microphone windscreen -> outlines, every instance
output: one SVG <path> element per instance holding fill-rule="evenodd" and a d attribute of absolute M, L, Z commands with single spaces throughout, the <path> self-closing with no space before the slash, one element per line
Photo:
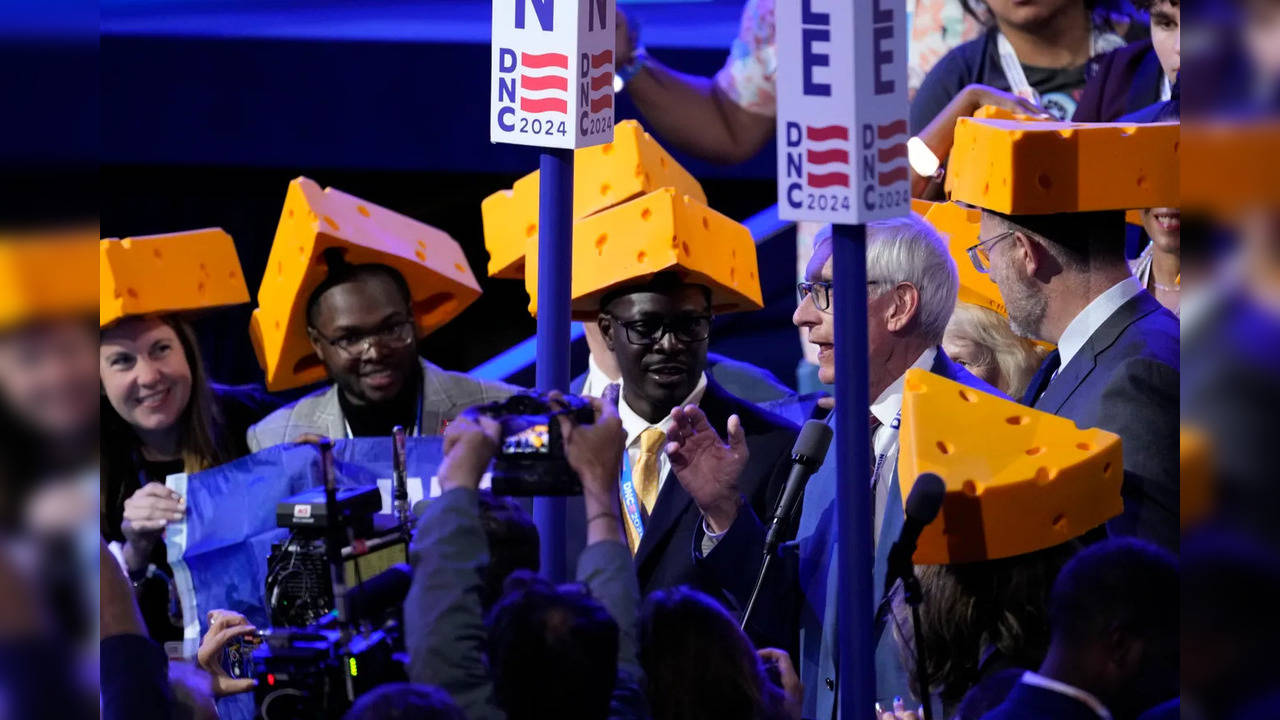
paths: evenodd
<path fill-rule="evenodd" d="M 905 502 L 905 514 L 922 524 L 927 525 L 935 519 L 941 508 L 946 491 L 945 484 L 939 476 L 933 473 L 924 473 L 918 476 Z"/>
<path fill-rule="evenodd" d="M 815 470 L 821 466 L 824 460 L 831 442 L 833 433 L 830 426 L 818 420 L 808 420 L 802 427 L 792 452 L 793 456 L 802 456 L 808 459 Z"/>

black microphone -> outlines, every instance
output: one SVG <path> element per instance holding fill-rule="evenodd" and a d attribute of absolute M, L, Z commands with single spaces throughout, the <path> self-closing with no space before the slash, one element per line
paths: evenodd
<path fill-rule="evenodd" d="M 894 583 L 898 579 L 914 573 L 912 560 L 920 534 L 939 515 L 946 491 L 945 482 L 935 473 L 924 473 L 918 476 L 904 504 L 906 517 L 898 538 L 890 550 L 884 591 L 887 595 Z"/>
<path fill-rule="evenodd" d="M 793 447 L 791 460 L 793 464 L 766 536 L 765 545 L 766 553 L 773 553 L 780 541 L 782 532 L 793 512 L 809 479 L 822 465 L 831 442 L 833 433 L 830 426 L 818 420 L 808 420 L 803 426 Z"/>

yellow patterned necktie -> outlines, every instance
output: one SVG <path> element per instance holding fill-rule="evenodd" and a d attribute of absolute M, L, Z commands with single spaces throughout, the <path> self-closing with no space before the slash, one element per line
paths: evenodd
<path fill-rule="evenodd" d="M 639 435 L 639 451 L 632 469 L 631 478 L 646 521 L 653 510 L 659 491 L 659 460 L 661 450 L 666 440 L 666 433 L 658 427 L 649 427 Z M 641 537 L 641 530 L 627 522 L 627 535 L 633 556 L 637 551 Z"/>

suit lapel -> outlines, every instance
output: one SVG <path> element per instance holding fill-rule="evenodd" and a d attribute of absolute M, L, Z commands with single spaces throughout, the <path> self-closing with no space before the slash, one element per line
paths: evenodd
<path fill-rule="evenodd" d="M 681 485 L 673 471 L 668 471 L 662 483 L 660 492 L 648 521 L 635 557 L 636 567 L 642 566 L 656 545 L 660 544 L 675 528 L 686 510 L 692 503 L 692 499 Z M 729 413 L 725 397 L 726 393 L 708 376 L 707 386 L 699 405 L 718 434 L 723 434 Z"/>
<path fill-rule="evenodd" d="M 322 398 L 320 404 L 319 411 L 316 416 L 316 425 L 323 429 L 324 436 L 335 439 L 347 437 L 345 417 L 342 412 L 338 394 L 340 390 L 335 383 Z M 289 438 L 290 443 L 294 438 Z"/>
<path fill-rule="evenodd" d="M 1161 307 L 1147 291 L 1142 290 L 1113 313 L 1090 337 L 1079 351 L 1051 382 L 1033 407 L 1056 415 L 1097 365 L 1097 357 L 1111 347 L 1125 330 L 1133 324 Z"/>
<path fill-rule="evenodd" d="M 432 366 L 420 358 L 422 378 L 422 391 L 420 399 L 421 426 L 418 430 L 419 434 L 425 436 L 440 435 L 445 416 L 440 412 L 440 408 L 453 406 L 453 402 L 449 397 L 447 389 L 441 379 Z"/>

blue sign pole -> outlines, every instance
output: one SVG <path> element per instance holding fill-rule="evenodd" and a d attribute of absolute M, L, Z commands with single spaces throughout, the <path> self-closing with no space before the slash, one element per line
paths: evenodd
<path fill-rule="evenodd" d="M 838 586 L 837 615 L 839 718 L 853 720 L 874 715 L 875 687 L 873 620 L 873 516 L 869 480 L 871 464 L 869 422 L 866 279 L 866 225 L 837 225 L 833 225 L 833 288 L 831 310 L 833 314 L 835 354 L 837 364 L 835 398 L 837 491 L 836 495 Z"/>
<path fill-rule="evenodd" d="M 570 314 L 572 255 L 574 149 L 545 149 L 540 156 L 538 284 L 537 313 L 536 387 L 541 391 L 559 390 L 567 392 L 569 388 Z M 534 502 L 534 521 L 540 536 L 541 567 L 543 574 L 554 582 L 568 581 L 565 554 L 566 532 L 566 505 L 564 497 L 535 497 Z"/>

